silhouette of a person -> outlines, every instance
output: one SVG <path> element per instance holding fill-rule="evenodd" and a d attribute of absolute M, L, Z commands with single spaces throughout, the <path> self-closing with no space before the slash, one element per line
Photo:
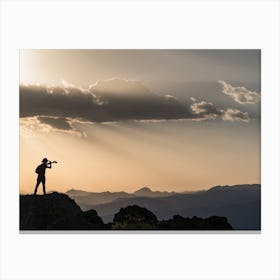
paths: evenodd
<path fill-rule="evenodd" d="M 45 177 L 45 172 L 46 168 L 50 168 L 52 167 L 52 163 L 46 158 L 45 157 L 42 161 L 42 165 L 41 163 L 36 169 L 36 173 L 38 174 L 37 179 L 37 183 L 34 191 L 34 195 L 36 195 L 39 184 L 42 183 L 43 187 L 43 193 L 46 194 L 45 185 L 46 180 Z"/>

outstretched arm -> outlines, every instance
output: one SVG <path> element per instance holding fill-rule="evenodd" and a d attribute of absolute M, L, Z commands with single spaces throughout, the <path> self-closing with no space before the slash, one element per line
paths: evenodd
<path fill-rule="evenodd" d="M 50 162 L 48 162 L 47 166 L 46 164 L 47 168 L 52 168 L 52 163 Z"/>

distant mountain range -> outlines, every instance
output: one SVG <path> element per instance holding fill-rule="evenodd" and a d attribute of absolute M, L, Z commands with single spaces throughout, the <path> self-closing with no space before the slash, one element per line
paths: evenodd
<path fill-rule="evenodd" d="M 149 188 L 148 187 L 144 187 L 132 193 L 122 192 L 89 192 L 80 190 L 72 189 L 66 192 L 67 195 L 72 198 L 83 208 L 92 207 L 90 206 L 95 205 L 113 202 L 115 200 L 123 198 L 147 197 L 163 197 L 170 196 L 176 194 L 175 192 L 167 192 L 153 191 Z"/>
<path fill-rule="evenodd" d="M 83 211 L 91 209 L 95 209 L 104 222 L 111 222 L 116 212 L 121 208 L 131 205 L 138 205 L 146 208 L 153 212 L 160 219 L 169 219 L 178 214 L 187 217 L 197 216 L 201 217 L 218 216 L 222 216 L 227 217 L 231 225 L 238 230 L 261 230 L 261 188 L 260 184 L 253 184 L 251 185 L 245 185 L 225 186 L 216 186 L 206 191 L 201 191 L 189 193 L 161 192 L 152 190 L 146 187 L 139 190 L 133 193 L 119 192 L 105 192 L 99 193 L 82 191 L 73 189 L 66 192 L 66 194 L 76 201 Z"/>

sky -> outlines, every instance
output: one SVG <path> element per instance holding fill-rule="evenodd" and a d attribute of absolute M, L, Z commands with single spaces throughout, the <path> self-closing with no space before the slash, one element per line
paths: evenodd
<path fill-rule="evenodd" d="M 95 192 L 110 191 L 121 191 L 132 192 L 143 187 L 148 187 L 153 190 L 182 192 L 207 189 L 213 186 L 255 183 L 260 183 L 260 153 L 261 55 L 260 50 L 20 50 L 20 193 L 33 193 L 36 181 L 36 175 L 34 171 L 44 157 L 59 162 L 46 172 L 46 187 L 48 192 L 54 190 L 64 192 L 72 188 Z"/>

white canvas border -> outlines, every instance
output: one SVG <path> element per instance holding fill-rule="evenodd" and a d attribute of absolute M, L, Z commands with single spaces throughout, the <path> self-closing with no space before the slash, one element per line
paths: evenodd
<path fill-rule="evenodd" d="M 279 2 L 267 0 L 259 1 L 87 1 L 7 1 L 1 1 L 1 140 L 0 239 L 0 279 L 7 279 L 255 279 L 280 279 L 279 228 L 279 100 Z M 18 51 L 23 48 L 168 48 L 201 49 L 222 48 L 239 49 L 249 48 L 262 49 L 262 234 L 183 234 L 177 235 L 161 234 L 120 234 L 112 235 L 92 234 L 20 234 L 18 228 L 18 174 L 17 170 L 18 160 Z"/>

